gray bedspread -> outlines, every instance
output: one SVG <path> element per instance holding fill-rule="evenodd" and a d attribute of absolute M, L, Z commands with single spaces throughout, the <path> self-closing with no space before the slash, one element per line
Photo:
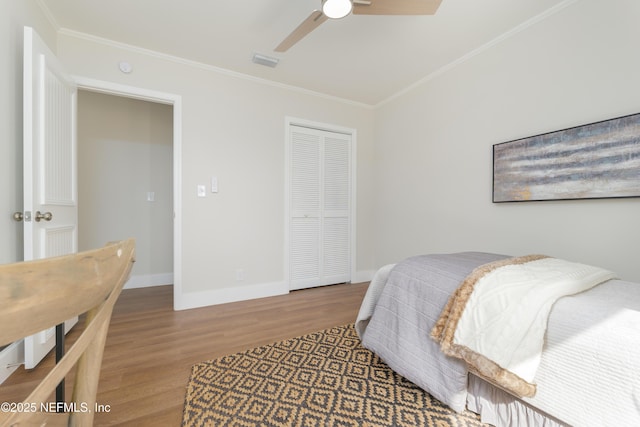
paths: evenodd
<path fill-rule="evenodd" d="M 360 314 L 356 325 L 364 346 L 380 356 L 391 368 L 458 412 L 464 411 L 466 402 L 467 370 L 464 362 L 444 355 L 436 342 L 429 338 L 430 332 L 451 295 L 463 279 L 479 266 L 508 256 L 476 252 L 424 255 L 409 258 L 395 265 L 391 270 L 371 314 Z"/>

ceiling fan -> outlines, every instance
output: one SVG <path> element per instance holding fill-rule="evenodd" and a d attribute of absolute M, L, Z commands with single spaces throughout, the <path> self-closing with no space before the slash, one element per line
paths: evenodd
<path fill-rule="evenodd" d="M 377 15 L 434 15 L 442 0 L 322 0 L 322 10 L 315 10 L 275 48 L 275 52 L 285 52 L 304 37 L 328 19 L 340 19 L 350 14 Z"/>

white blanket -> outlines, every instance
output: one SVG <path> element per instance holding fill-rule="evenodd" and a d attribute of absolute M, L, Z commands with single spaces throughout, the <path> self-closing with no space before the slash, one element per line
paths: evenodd
<path fill-rule="evenodd" d="M 554 303 L 561 297 L 582 292 L 615 277 L 614 273 L 600 268 L 547 257 L 530 256 L 500 261 L 483 266 L 469 276 L 461 286 L 461 290 L 455 293 L 431 335 L 440 341 L 443 350 L 446 354 L 464 359 L 475 372 L 519 396 L 533 396 L 536 388 L 532 383 L 540 362 L 549 313 Z"/>

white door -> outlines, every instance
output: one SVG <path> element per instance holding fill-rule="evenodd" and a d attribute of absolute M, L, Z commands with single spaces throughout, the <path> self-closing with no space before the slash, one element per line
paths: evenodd
<path fill-rule="evenodd" d="M 351 224 L 350 212 L 351 208 L 351 136 L 344 134 L 296 126 L 291 126 L 289 140 L 290 165 L 289 224 L 289 272 L 290 290 L 347 282 L 351 281 L 351 250 L 350 246 Z"/>
<path fill-rule="evenodd" d="M 77 91 L 74 82 L 63 70 L 57 59 L 33 29 L 24 27 L 24 125 L 23 157 L 24 191 L 24 261 L 62 255 L 77 252 L 76 99 Z M 25 368 L 31 369 L 55 346 L 55 327 L 25 338 Z M 73 319 L 65 324 L 67 331 L 78 319 Z"/>

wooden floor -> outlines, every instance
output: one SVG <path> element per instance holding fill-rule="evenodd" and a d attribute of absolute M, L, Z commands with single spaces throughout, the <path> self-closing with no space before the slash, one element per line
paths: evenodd
<path fill-rule="evenodd" d="M 173 311 L 173 290 L 171 286 L 124 290 L 115 307 L 105 349 L 97 400 L 108 412 L 96 414 L 94 425 L 168 426 L 180 426 L 186 386 L 192 365 L 199 362 L 323 329 L 354 322 L 368 283 L 329 286 L 292 292 L 287 295 L 182 311 Z M 19 368 L 0 388 L 0 402 L 21 402 L 36 382 L 42 378 L 44 370 L 39 368 L 29 371 Z M 80 326 L 68 333 L 68 344 L 72 343 Z M 41 364 L 44 368 L 54 363 L 51 353 Z"/>

